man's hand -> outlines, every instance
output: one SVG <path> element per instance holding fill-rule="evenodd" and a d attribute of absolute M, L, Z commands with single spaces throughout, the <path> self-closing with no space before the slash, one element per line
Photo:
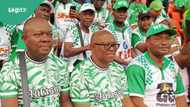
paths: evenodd
<path fill-rule="evenodd" d="M 91 50 L 90 44 L 85 46 L 84 45 L 84 50 L 87 50 L 85 51 L 90 50 Z"/>
<path fill-rule="evenodd" d="M 11 98 L 1 99 L 2 105 L 2 107 L 18 107 L 17 97 L 13 98 Z"/>
<path fill-rule="evenodd" d="M 134 105 L 134 107 L 147 107 L 149 106 L 145 105 L 143 100 L 145 100 L 143 98 L 134 96 L 132 96 L 130 97 Z"/>
<path fill-rule="evenodd" d="M 124 65 L 130 64 L 128 63 L 130 62 L 120 58 L 119 56 L 115 55 L 114 60 L 118 63 Z"/>

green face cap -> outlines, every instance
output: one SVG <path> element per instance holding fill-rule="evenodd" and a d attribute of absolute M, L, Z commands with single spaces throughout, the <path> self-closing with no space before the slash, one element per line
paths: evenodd
<path fill-rule="evenodd" d="M 116 9 L 123 8 L 128 8 L 128 4 L 129 5 L 127 1 L 128 0 L 116 0 L 116 1 L 113 6 L 113 9 L 118 10 Z"/>
<path fill-rule="evenodd" d="M 168 33 L 170 37 L 171 36 L 175 36 L 173 35 L 177 34 L 175 30 L 173 29 L 171 29 L 167 26 L 163 24 L 155 24 L 151 26 L 148 30 L 146 36 L 147 34 L 147 39 L 153 36 L 157 36 L 157 34 L 164 32 Z"/>
<path fill-rule="evenodd" d="M 162 4 L 161 0 L 156 0 L 152 1 L 149 7 L 150 7 L 150 9 L 157 11 L 162 10 L 160 9 L 164 8 L 163 4 Z"/>
<path fill-rule="evenodd" d="M 79 11 L 79 13 L 83 12 L 84 11 L 91 10 L 95 12 L 96 11 L 94 5 L 90 3 L 84 3 L 81 7 Z"/>

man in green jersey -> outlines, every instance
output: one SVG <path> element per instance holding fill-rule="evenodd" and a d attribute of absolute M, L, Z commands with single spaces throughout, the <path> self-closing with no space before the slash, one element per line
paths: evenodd
<path fill-rule="evenodd" d="M 120 47 L 117 49 L 116 54 L 115 60 L 119 63 L 122 64 L 128 64 L 128 63 L 132 58 L 132 53 L 131 38 L 131 32 L 132 34 L 131 27 L 126 22 L 127 18 L 128 2 L 125 0 L 117 0 L 113 5 L 113 13 L 112 11 L 113 20 L 109 20 L 111 21 L 107 28 L 108 29 L 112 32 L 113 32 L 117 42 L 120 44 Z"/>
<path fill-rule="evenodd" d="M 132 34 L 131 43 L 133 47 L 133 49 L 134 47 L 137 55 L 138 55 L 145 52 L 147 49 L 146 42 L 145 44 L 146 36 L 146 32 L 147 32 L 149 27 L 150 27 L 152 23 L 152 19 L 150 14 L 147 12 L 140 12 L 138 16 L 138 27 L 133 30 Z"/>
<path fill-rule="evenodd" d="M 66 68 L 66 64 L 50 52 L 52 47 L 52 41 L 51 28 L 48 21 L 44 19 L 40 18 L 30 18 L 24 25 L 24 27 L 23 38 L 26 44 L 27 48 L 27 50 L 25 54 L 26 60 L 26 64 L 28 79 L 27 77 L 29 89 L 31 101 L 30 106 L 31 104 L 31 107 L 67 107 L 71 107 L 71 103 L 69 101 L 69 96 L 68 91 L 69 89 L 68 80 L 69 73 L 68 73 Z M 23 94 L 21 86 L 21 80 L 19 62 L 18 57 L 14 62 L 10 61 L 4 64 L 2 69 L 0 73 L 0 97 L 2 100 L 2 106 L 5 107 L 23 107 L 22 94 Z"/>
<path fill-rule="evenodd" d="M 128 96 L 127 81 L 127 79 L 124 73 L 124 68 L 120 65 L 114 62 L 113 62 L 118 45 L 115 39 L 111 33 L 107 31 L 103 30 L 100 31 L 96 32 L 95 32 L 92 37 L 91 42 L 92 55 L 91 56 L 88 60 L 85 60 L 78 64 L 74 70 L 71 74 L 70 89 L 70 93 L 71 99 L 75 106 L 76 107 L 133 107 L 130 100 Z"/>
<path fill-rule="evenodd" d="M 135 58 L 129 65 L 126 72 L 128 80 L 128 82 L 129 94 L 135 106 L 136 107 L 187 107 L 187 106 L 184 95 L 184 86 L 180 75 L 178 69 L 174 69 L 176 68 L 174 64 L 169 58 L 165 57 L 164 56 L 169 53 L 170 47 L 171 46 L 170 41 L 170 36 L 175 35 L 176 31 L 172 29 L 170 29 L 165 25 L 161 24 L 157 24 L 150 27 L 147 33 L 147 37 L 146 41 L 147 45 L 147 52 Z"/>

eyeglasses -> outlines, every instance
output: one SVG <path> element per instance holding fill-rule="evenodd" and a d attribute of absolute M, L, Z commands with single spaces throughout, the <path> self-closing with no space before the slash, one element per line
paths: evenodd
<path fill-rule="evenodd" d="M 115 49 L 119 48 L 119 44 L 114 44 L 116 43 L 113 44 L 109 43 L 105 44 L 107 43 L 103 44 L 105 43 L 95 43 L 95 45 L 105 46 L 104 47 L 105 50 L 110 50 L 112 49 L 110 48 Z"/>

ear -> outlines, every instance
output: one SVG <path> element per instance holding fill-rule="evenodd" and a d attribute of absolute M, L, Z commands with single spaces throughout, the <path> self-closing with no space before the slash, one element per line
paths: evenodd
<path fill-rule="evenodd" d="M 22 40 L 23 38 L 24 42 L 27 38 L 26 32 L 23 32 Z"/>

